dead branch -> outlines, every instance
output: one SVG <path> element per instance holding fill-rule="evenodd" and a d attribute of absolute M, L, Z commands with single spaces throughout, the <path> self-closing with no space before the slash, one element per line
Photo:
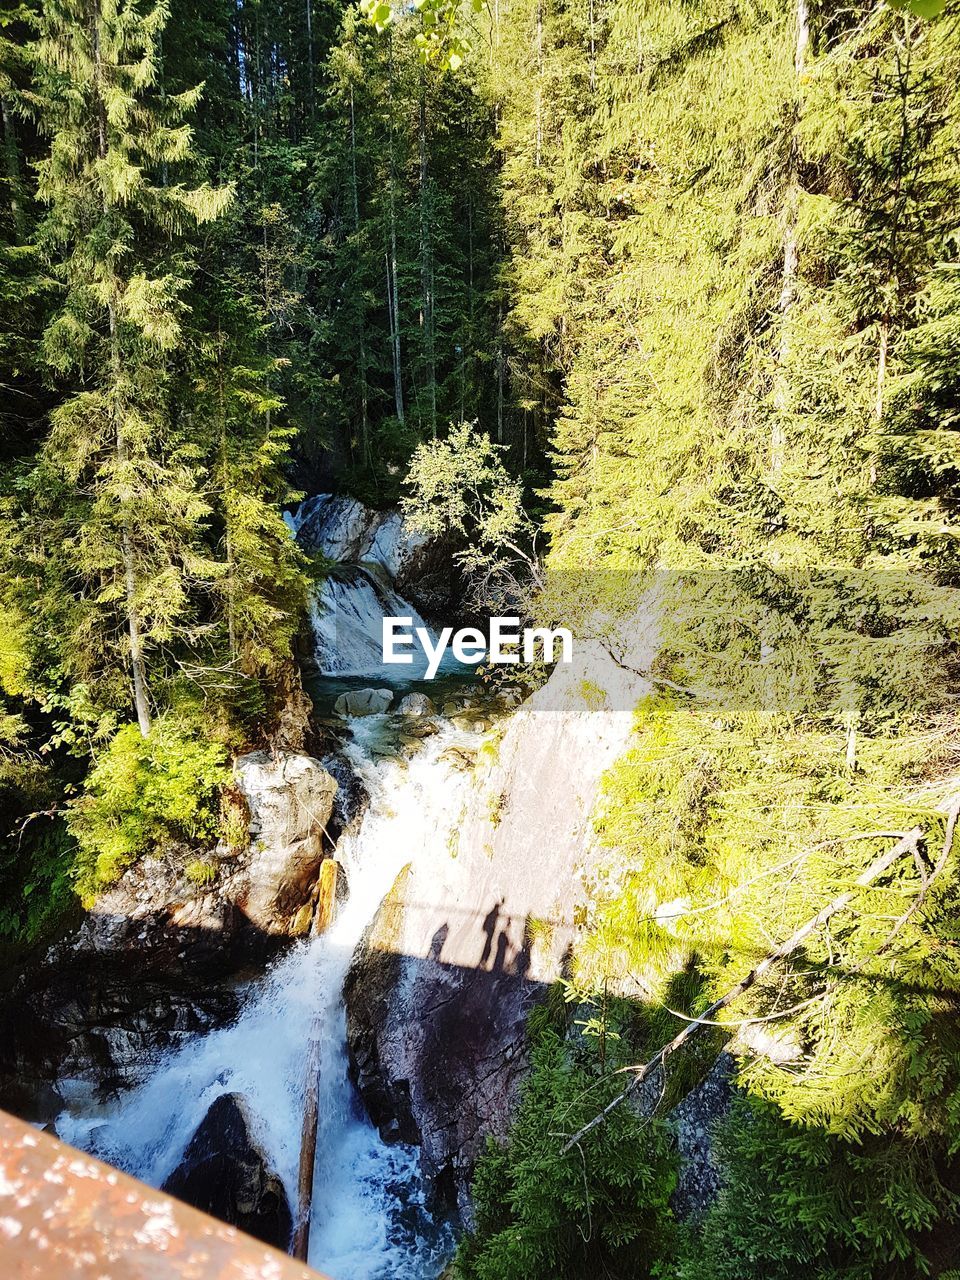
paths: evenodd
<path fill-rule="evenodd" d="M 710 1005 L 703 1014 L 683 1027 L 679 1033 L 646 1063 L 635 1068 L 630 1083 L 593 1118 L 567 1141 L 560 1154 L 565 1155 L 588 1134 L 605 1122 L 606 1118 L 629 1097 L 636 1088 L 666 1061 L 668 1057 L 699 1032 L 712 1024 L 711 1019 L 749 989 L 775 965 L 800 947 L 810 936 L 853 901 L 859 890 L 868 887 L 907 852 L 916 852 L 923 836 L 921 828 L 914 828 L 888 850 L 876 858 L 859 876 L 852 887 L 836 897 L 802 925 L 783 943 L 768 953 L 747 975 Z M 949 825 L 951 842 L 953 825 Z"/>

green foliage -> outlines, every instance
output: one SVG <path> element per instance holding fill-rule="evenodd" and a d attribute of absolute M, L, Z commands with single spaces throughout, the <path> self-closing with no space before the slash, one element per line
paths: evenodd
<path fill-rule="evenodd" d="M 184 873 L 189 881 L 198 887 L 207 887 L 215 881 L 218 871 L 217 865 L 212 862 L 195 859 L 188 862 L 184 869 Z"/>
<path fill-rule="evenodd" d="M 652 1275 L 652 1261 L 668 1243 L 672 1229 L 668 1203 L 676 1175 L 659 1122 L 646 1121 L 627 1108 L 617 1113 L 609 1127 L 598 1131 L 567 1156 L 560 1156 L 561 1141 L 616 1091 L 617 1082 L 600 1074 L 589 1044 L 575 1051 L 554 1031 L 542 1030 L 508 1144 L 501 1148 L 492 1140 L 478 1166 L 473 1188 L 476 1229 L 459 1247 L 453 1271 L 464 1280 L 528 1280 L 531 1276 L 575 1280 L 593 1273 L 630 1280 Z"/>
<path fill-rule="evenodd" d="M 96 761 L 86 781 L 83 794 L 72 805 L 67 824 L 78 845 L 77 882 L 81 897 L 87 901 L 111 882 L 138 856 L 174 842 L 213 843 L 219 831 L 219 792 L 229 779 L 224 747 L 206 740 L 201 728 L 185 725 L 165 716 L 156 721 L 149 737 L 143 738 L 136 725 L 124 725 Z"/>
<path fill-rule="evenodd" d="M 495 606 L 515 607 L 527 592 L 530 581 L 539 581 L 539 567 L 533 547 L 535 528 L 523 504 L 523 485 L 510 475 L 503 460 L 504 447 L 496 445 L 472 424 L 464 423 L 452 427 L 445 439 L 420 443 L 412 457 L 406 479 L 407 495 L 400 505 L 412 529 L 433 537 L 452 537 L 461 548 L 455 556 L 472 581 L 475 597 L 495 612 Z"/>
<path fill-rule="evenodd" d="M 960 1183 L 955 1160 L 944 1164 L 932 1144 L 889 1137 L 850 1144 L 822 1132 L 799 1129 L 785 1122 L 771 1105 L 739 1099 L 720 1136 L 727 1183 L 699 1238 L 676 1273 L 679 1280 L 791 1280 L 801 1274 L 816 1280 L 903 1280 L 938 1272 L 938 1260 L 951 1257 L 956 1246 Z"/>

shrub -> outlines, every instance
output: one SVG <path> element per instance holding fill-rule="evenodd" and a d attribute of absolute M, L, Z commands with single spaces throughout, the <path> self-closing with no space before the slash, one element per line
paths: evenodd
<path fill-rule="evenodd" d="M 187 878 L 191 883 L 199 887 L 204 887 L 210 884 L 217 878 L 217 867 L 215 863 L 198 859 L 194 859 L 187 863 L 184 870 Z"/>
<path fill-rule="evenodd" d="M 138 856 L 178 839 L 210 844 L 218 834 L 219 792 L 229 779 L 226 750 L 222 745 L 204 740 L 197 729 L 168 717 L 158 719 L 146 739 L 134 723 L 120 729 L 88 775 L 83 795 L 72 805 L 68 823 L 78 846 L 77 873 L 78 890 L 85 903 L 117 878 Z"/>
<path fill-rule="evenodd" d="M 477 1168 L 473 1188 L 476 1230 L 461 1242 L 453 1270 L 460 1280 L 579 1280 L 592 1275 L 635 1280 L 652 1275 L 652 1262 L 670 1252 L 673 1224 L 668 1202 L 675 1183 L 675 1171 L 661 1123 L 642 1118 L 631 1107 L 622 1107 L 567 1155 L 561 1154 L 565 1135 L 573 1132 L 622 1086 L 622 1077 L 600 1073 L 595 1048 L 579 1040 L 574 1046 L 552 1030 L 540 1029 L 532 1066 L 506 1147 L 491 1141 Z"/>

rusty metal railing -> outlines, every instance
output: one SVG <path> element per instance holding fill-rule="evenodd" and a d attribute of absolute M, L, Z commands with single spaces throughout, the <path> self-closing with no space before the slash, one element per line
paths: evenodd
<path fill-rule="evenodd" d="M 319 1273 L 242 1233 L 118 1171 L 0 1111 L 0 1275 L 5 1280 L 179 1280 L 325 1280 Z"/>

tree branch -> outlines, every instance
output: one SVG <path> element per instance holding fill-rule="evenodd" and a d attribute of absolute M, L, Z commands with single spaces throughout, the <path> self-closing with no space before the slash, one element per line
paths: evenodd
<path fill-rule="evenodd" d="M 633 1078 L 624 1090 L 607 1104 L 600 1113 L 573 1135 L 559 1153 L 564 1156 L 589 1133 L 601 1125 L 616 1108 L 676 1050 L 711 1023 L 713 1017 L 749 989 L 777 963 L 799 948 L 814 932 L 851 903 L 859 890 L 868 887 L 906 852 L 916 852 L 923 837 L 922 829 L 914 828 L 888 850 L 876 858 L 859 876 L 852 887 L 836 897 L 802 925 L 783 943 L 771 951 L 747 975 L 715 1001 L 697 1018 L 682 1028 L 677 1035 L 646 1063 L 633 1069 Z M 956 819 L 956 814 L 949 826 L 950 844 Z"/>

